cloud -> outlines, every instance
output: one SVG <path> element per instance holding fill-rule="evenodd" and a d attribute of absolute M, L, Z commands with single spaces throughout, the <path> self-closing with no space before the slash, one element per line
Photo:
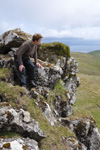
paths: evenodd
<path fill-rule="evenodd" d="M 15 0 L 10 0 L 8 1 L 4 0 L 0 2 L 0 12 L 1 10 L 0 17 L 0 33 L 13 28 L 17 28 L 19 27 L 26 32 L 28 32 L 32 34 L 40 32 L 45 36 L 66 37 L 64 36 L 74 37 L 93 38 L 97 39 L 100 38 L 99 34 L 100 22 L 99 15 L 100 17 L 100 0 L 72 0 L 44 0 L 36 1 L 32 0 L 28 0 L 19 1 L 21 0 L 13 1 Z"/>

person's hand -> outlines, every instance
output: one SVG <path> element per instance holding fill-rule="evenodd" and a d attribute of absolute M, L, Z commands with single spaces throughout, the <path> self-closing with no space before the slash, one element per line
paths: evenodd
<path fill-rule="evenodd" d="M 19 66 L 19 71 L 22 72 L 22 69 L 25 67 L 22 65 Z"/>
<path fill-rule="evenodd" d="M 36 63 L 36 66 L 40 68 L 43 67 L 38 63 Z"/>

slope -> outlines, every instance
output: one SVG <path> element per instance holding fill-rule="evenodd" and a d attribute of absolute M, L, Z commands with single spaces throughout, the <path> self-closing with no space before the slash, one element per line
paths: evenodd
<path fill-rule="evenodd" d="M 81 115 L 81 116 L 86 113 L 86 114 L 91 115 L 93 116 L 95 120 L 100 132 L 100 115 L 99 117 L 100 111 L 100 68 L 99 63 L 100 65 L 100 59 L 98 57 L 83 53 L 72 52 L 71 55 L 72 56 L 76 59 L 79 65 L 79 71 L 78 76 L 80 77 L 81 83 L 81 84 L 77 90 L 77 100 L 75 105 L 74 106 L 74 116 Z"/>

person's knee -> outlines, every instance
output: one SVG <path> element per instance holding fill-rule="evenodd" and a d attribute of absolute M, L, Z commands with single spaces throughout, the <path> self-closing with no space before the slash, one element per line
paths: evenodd
<path fill-rule="evenodd" d="M 33 70 L 35 67 L 35 65 L 34 64 L 30 64 L 28 68 L 29 70 Z"/>

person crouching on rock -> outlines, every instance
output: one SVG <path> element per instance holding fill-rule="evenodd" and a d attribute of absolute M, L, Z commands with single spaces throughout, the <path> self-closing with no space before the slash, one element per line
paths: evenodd
<path fill-rule="evenodd" d="M 41 39 L 44 37 L 40 34 L 34 34 L 32 38 L 32 41 L 26 41 L 23 43 L 22 44 L 19 48 L 15 53 L 14 58 L 15 65 L 17 69 L 18 76 L 20 81 L 20 86 L 25 87 L 26 87 L 26 75 L 25 71 L 26 69 L 28 73 L 29 83 L 31 86 L 32 87 L 36 87 L 36 85 L 34 81 L 34 69 L 36 64 L 37 67 L 41 67 L 42 66 L 38 63 L 37 58 L 37 46 L 41 44 Z M 34 65 L 31 60 L 30 57 L 33 57 L 35 61 L 35 63 Z"/>

